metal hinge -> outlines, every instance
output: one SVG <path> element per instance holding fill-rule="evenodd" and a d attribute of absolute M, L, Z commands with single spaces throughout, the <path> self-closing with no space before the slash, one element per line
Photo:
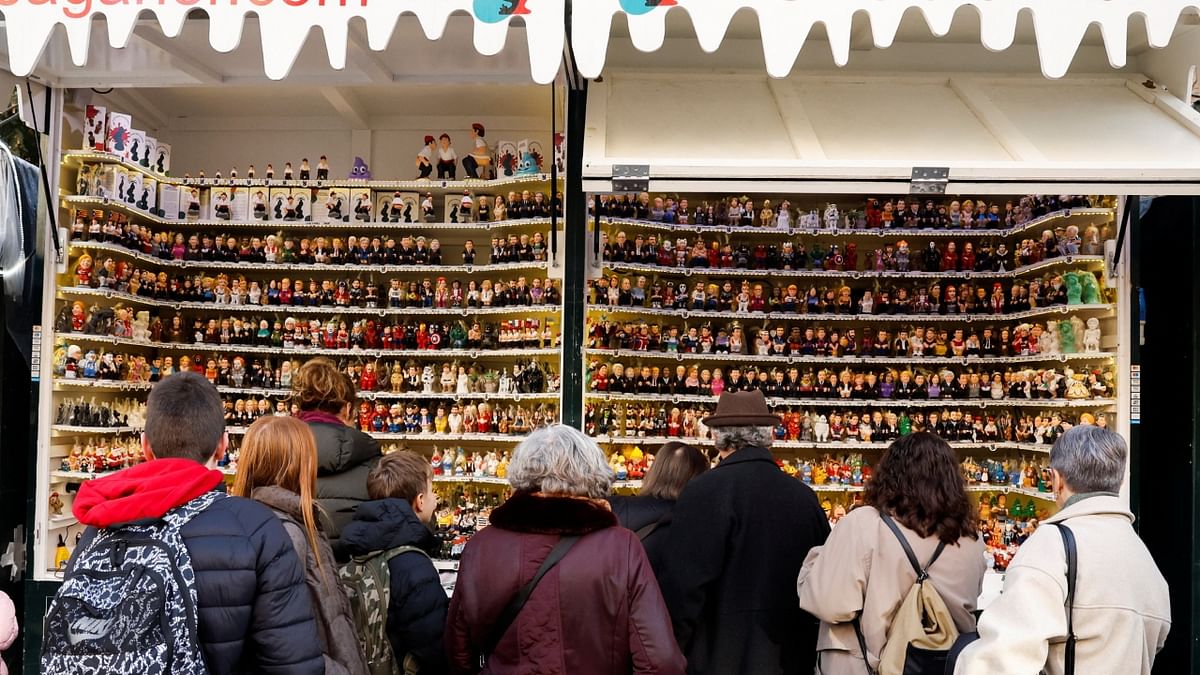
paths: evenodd
<path fill-rule="evenodd" d="M 949 167 L 914 167 L 911 173 L 910 194 L 944 194 L 949 180 Z"/>
<path fill-rule="evenodd" d="M 613 165 L 612 174 L 613 192 L 643 192 L 649 190 L 649 177 L 650 169 L 649 165 L 638 165 L 619 164 Z"/>

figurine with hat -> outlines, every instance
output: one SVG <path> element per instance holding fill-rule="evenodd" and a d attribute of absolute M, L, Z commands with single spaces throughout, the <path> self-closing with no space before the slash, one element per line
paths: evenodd
<path fill-rule="evenodd" d="M 433 161 L 433 155 L 436 149 L 436 141 L 433 136 L 428 134 L 424 136 L 424 145 L 418 153 L 416 157 L 415 164 L 419 172 L 418 179 L 429 179 L 432 175 L 434 166 Z"/>

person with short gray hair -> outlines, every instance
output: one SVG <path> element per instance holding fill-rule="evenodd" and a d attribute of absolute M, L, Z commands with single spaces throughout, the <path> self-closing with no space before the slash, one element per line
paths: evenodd
<path fill-rule="evenodd" d="M 1001 675 L 1040 672 L 1057 675 L 1064 672 L 1067 633 L 1067 561 L 1060 527 L 1068 527 L 1075 540 L 1077 564 L 1074 601 L 1072 608 L 1076 673 L 1150 674 L 1157 653 L 1162 649 L 1171 625 L 1168 585 L 1132 526 L 1133 516 L 1119 492 L 1125 476 L 1128 451 L 1123 437 L 1109 430 L 1086 424 L 1072 428 L 1059 437 L 1050 451 L 1051 483 L 1059 510 L 1027 539 L 1009 565 L 1000 597 L 985 609 L 978 624 L 980 639 L 963 649 L 954 671 L 956 675 Z"/>
<path fill-rule="evenodd" d="M 1050 455 L 1050 466 L 1062 479 L 1071 493 L 1076 496 L 1091 493 L 1119 493 L 1125 477 L 1127 450 L 1125 442 L 1118 434 L 1093 425 L 1082 425 L 1069 430 L 1053 445 Z"/>
<path fill-rule="evenodd" d="M 723 392 L 714 413 L 702 421 L 711 430 L 721 463 L 690 481 L 684 488 L 674 508 L 660 575 L 663 593 L 671 612 L 676 637 L 687 658 L 690 675 L 738 673 L 813 673 L 818 622 L 800 609 L 795 581 L 809 549 L 825 542 L 831 528 L 813 490 L 780 471 L 769 449 L 779 417 L 771 412 L 761 391 Z"/>
<path fill-rule="evenodd" d="M 608 494 L 615 476 L 595 442 L 574 428 L 563 425 L 553 425 L 535 430 L 519 444 L 509 465 L 507 475 L 510 485 L 516 490 L 578 496 L 600 499 Z"/>
<path fill-rule="evenodd" d="M 633 532 L 620 527 L 605 498 L 614 476 L 596 442 L 570 426 L 554 425 L 535 430 L 516 448 L 506 476 L 515 492 L 490 514 L 491 525 L 474 535 L 463 550 L 455 591 L 450 604 L 444 642 L 450 673 L 478 673 L 485 661 L 487 672 L 589 673 L 599 675 L 627 675 L 632 672 L 684 675 L 685 662 L 671 632 L 671 621 L 643 547 Z M 514 615 L 507 608 L 530 583 L 533 588 Z"/>

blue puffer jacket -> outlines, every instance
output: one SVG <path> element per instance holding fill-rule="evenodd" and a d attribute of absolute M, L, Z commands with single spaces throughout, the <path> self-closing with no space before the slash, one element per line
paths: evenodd
<path fill-rule="evenodd" d="M 199 636 L 209 673 L 255 673 L 265 675 L 324 674 L 324 660 L 302 567 L 289 538 L 275 514 L 258 502 L 232 497 L 219 501 L 185 525 L 181 532 L 195 569 L 199 612 Z"/>
<path fill-rule="evenodd" d="M 180 532 L 194 571 L 197 597 L 199 641 L 208 671 L 213 675 L 324 675 L 324 660 L 302 566 L 282 523 L 268 507 L 251 500 L 228 496 L 218 500 L 183 526 Z M 215 488 L 220 489 L 221 473 L 184 459 L 158 459 L 83 484 L 72 506 L 75 514 L 88 528 L 76 551 L 84 551 L 97 529 L 160 516 L 169 510 Z"/>
<path fill-rule="evenodd" d="M 390 605 L 388 609 L 387 631 L 395 654 L 400 658 L 410 653 L 419 661 L 422 675 L 443 673 L 446 669 L 443 647 L 443 633 L 446 621 L 448 601 L 437 571 L 429 558 L 416 552 L 407 552 L 393 557 L 389 563 L 390 585 Z M 420 522 L 409 503 L 401 499 L 385 499 L 360 503 L 355 512 L 354 519 L 342 529 L 341 542 L 348 555 L 357 556 L 401 546 L 414 546 L 433 554 L 439 549 L 437 540 L 427 526 Z"/>

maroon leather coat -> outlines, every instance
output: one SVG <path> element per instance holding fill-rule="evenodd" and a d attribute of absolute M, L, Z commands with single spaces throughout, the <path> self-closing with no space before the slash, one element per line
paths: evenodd
<path fill-rule="evenodd" d="M 457 674 L 626 675 L 633 673 L 683 675 L 686 663 L 675 641 L 670 618 L 641 543 L 631 531 L 621 528 L 604 501 L 517 492 L 491 514 L 491 526 L 476 534 L 464 549 L 444 639 L 450 671 Z M 481 671 L 478 656 L 504 606 L 534 575 L 561 535 L 584 535 L 553 570 L 546 574 Z"/>

